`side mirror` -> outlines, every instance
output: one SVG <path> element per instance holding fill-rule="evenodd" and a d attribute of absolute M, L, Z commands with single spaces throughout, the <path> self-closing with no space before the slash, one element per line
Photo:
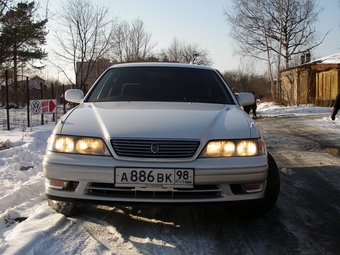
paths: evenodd
<path fill-rule="evenodd" d="M 65 100 L 71 102 L 80 104 L 84 97 L 83 91 L 78 89 L 70 89 L 65 92 Z"/>
<path fill-rule="evenodd" d="M 238 101 L 241 106 L 251 105 L 254 104 L 255 100 L 255 98 L 253 94 L 248 92 L 241 92 L 239 93 L 238 93 L 237 97 Z"/>

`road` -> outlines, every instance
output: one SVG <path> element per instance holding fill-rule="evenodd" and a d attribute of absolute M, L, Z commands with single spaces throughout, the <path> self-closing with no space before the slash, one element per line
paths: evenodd
<path fill-rule="evenodd" d="M 266 117 L 256 120 L 265 138 L 269 150 L 276 160 L 281 172 L 281 192 L 275 208 L 267 215 L 261 219 L 251 220 L 239 219 L 229 214 L 222 208 L 143 209 L 98 207 L 92 207 L 77 219 L 88 232 L 99 242 L 103 245 L 103 249 L 118 254 L 177 254 L 338 254 L 340 250 L 340 157 L 339 153 L 340 149 L 339 139 L 333 139 L 340 134 L 324 134 L 313 126 L 310 121 L 313 115 L 305 116 L 286 116 Z"/>
<path fill-rule="evenodd" d="M 260 119 L 257 123 L 266 139 L 268 149 L 276 160 L 281 172 L 281 189 L 276 210 L 269 217 L 276 217 L 279 224 L 283 227 L 282 232 L 277 228 L 273 228 L 273 235 L 279 235 L 286 245 L 279 248 L 280 254 L 338 254 L 340 250 L 340 186 L 340 135 L 339 131 L 324 133 L 323 129 L 313 127 L 313 119 L 321 116 L 305 115 L 307 116 L 286 116 Z"/>

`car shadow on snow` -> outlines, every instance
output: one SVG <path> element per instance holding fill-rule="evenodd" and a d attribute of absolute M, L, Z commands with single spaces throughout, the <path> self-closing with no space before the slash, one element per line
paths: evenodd
<path fill-rule="evenodd" d="M 223 207 L 194 207 L 172 208 L 143 208 L 121 207 L 94 206 L 86 209 L 80 217 L 80 219 L 101 229 L 100 231 L 97 230 L 92 233 L 101 233 L 101 237 L 96 234 L 96 240 L 106 240 L 101 242 L 111 251 L 118 247 L 115 247 L 118 236 L 123 245 L 133 244 L 136 249 L 141 253 L 150 253 L 191 254 L 223 254 L 230 253 L 236 254 L 256 253 L 258 249 L 269 252 L 282 251 L 290 252 L 297 246 L 291 233 L 287 232 L 286 228 L 280 221 L 281 210 L 276 206 L 272 211 L 262 218 L 254 220 L 250 219 L 241 219 L 228 213 Z M 115 229 L 114 233 L 107 230 L 113 227 Z M 109 238 L 113 242 L 108 242 Z"/>

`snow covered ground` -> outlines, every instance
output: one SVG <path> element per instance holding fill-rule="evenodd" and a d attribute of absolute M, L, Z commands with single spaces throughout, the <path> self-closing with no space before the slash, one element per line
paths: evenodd
<path fill-rule="evenodd" d="M 39 240 L 44 236 L 50 236 L 49 253 L 52 250 L 54 254 L 60 253 L 58 246 L 58 231 L 54 231 L 54 227 L 66 220 L 65 217 L 49 208 L 44 193 L 44 180 L 42 172 L 42 161 L 44 156 L 48 138 L 54 126 L 54 122 L 49 124 L 24 129 L 20 128 L 8 131 L 1 127 L 0 136 L 0 144 L 7 141 L 8 148 L 0 151 L 0 254 L 35 254 L 32 250 L 43 252 L 45 247 L 34 249 L 34 247 L 40 245 Z M 340 135 L 340 116 L 338 115 L 334 122 L 330 118 L 331 108 L 307 106 L 291 107 L 283 107 L 270 103 L 262 103 L 258 105 L 258 116 L 292 114 L 315 114 L 313 121 L 314 128 L 323 129 L 325 133 L 330 130 L 339 130 Z M 95 254 L 101 251 L 98 242 L 89 241 L 86 245 L 86 254 Z M 77 240 L 73 239 L 73 245 L 66 251 L 62 251 L 68 254 L 79 254 L 85 250 L 76 250 L 82 246 L 76 244 Z M 5 118 L 6 114 L 5 109 L 0 109 L 0 118 Z M 81 235 L 75 227 L 74 236 Z M 26 111 L 12 109 L 10 114 L 16 114 L 12 111 Z M 61 242 L 65 241 L 65 236 L 59 241 Z"/>

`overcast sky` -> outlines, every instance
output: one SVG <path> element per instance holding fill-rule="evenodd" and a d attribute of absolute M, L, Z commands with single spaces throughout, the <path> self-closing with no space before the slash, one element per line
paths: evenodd
<path fill-rule="evenodd" d="M 229 27 L 223 14 L 225 8 L 229 7 L 231 0 L 127 0 L 93 0 L 95 4 L 109 7 L 115 17 L 130 22 L 139 17 L 144 23 L 147 32 L 151 33 L 152 37 L 152 41 L 157 43 L 156 51 L 169 46 L 175 37 L 180 41 L 188 43 L 197 43 L 200 48 L 208 50 L 213 60 L 213 66 L 221 71 L 237 70 L 240 65 L 239 58 L 233 54 L 233 50 L 232 41 L 229 37 Z M 312 60 L 329 55 L 340 52 L 340 13 L 339 0 L 319 0 L 319 5 L 323 10 L 319 15 L 319 20 L 316 24 L 320 34 L 320 39 L 330 30 L 322 45 L 312 52 Z M 50 7 L 53 11 L 59 9 L 62 4 L 58 1 L 50 1 Z"/>

